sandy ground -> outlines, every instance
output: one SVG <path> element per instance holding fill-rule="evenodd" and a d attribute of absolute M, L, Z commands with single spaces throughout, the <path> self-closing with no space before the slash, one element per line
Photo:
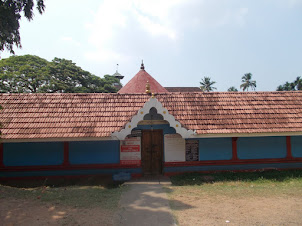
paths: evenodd
<path fill-rule="evenodd" d="M 212 197 L 204 195 L 197 197 L 178 194 L 173 197 L 172 205 L 174 206 L 174 214 L 176 215 L 179 225 L 183 226 L 192 225 L 283 225 L 287 226 L 292 225 L 302 225 L 302 197 L 279 197 L 275 198 L 271 197 L 268 198 L 264 197 L 259 198 L 255 197 L 233 198 L 221 195 L 220 196 Z"/>
<path fill-rule="evenodd" d="M 184 194 L 184 192 L 179 192 L 172 195 L 170 203 L 174 213 L 180 226 L 203 225 L 284 225 L 288 226 L 293 225 L 302 225 L 302 197 L 295 194 L 260 196 L 247 195 L 233 196 L 221 194 L 211 195 L 208 193 L 197 194 L 197 193 Z M 26 225 L 24 226 L 46 225 L 113 225 L 114 214 L 114 210 L 107 210 L 100 207 L 82 207 L 61 205 L 57 203 L 43 202 L 38 199 L 21 199 L 2 197 L 0 200 L 0 225 Z M 174 188 L 170 187 L 167 190 Z"/>
<path fill-rule="evenodd" d="M 8 226 L 13 225 L 31 226 L 52 225 L 108 225 L 112 225 L 113 221 L 113 212 L 96 207 L 92 208 L 83 208 L 60 206 L 56 204 L 45 203 L 38 200 L 26 200 L 7 198 L 2 198 L 0 201 L 0 225 Z"/>

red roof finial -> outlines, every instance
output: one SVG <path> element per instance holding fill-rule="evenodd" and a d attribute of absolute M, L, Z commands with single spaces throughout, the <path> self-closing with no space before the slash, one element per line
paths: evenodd
<path fill-rule="evenodd" d="M 141 65 L 140 69 L 143 70 L 145 69 L 143 61 L 143 59 Z"/>

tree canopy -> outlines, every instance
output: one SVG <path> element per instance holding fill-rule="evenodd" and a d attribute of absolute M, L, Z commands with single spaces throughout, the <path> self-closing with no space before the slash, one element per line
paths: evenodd
<path fill-rule="evenodd" d="M 277 88 L 277 91 L 291 91 L 302 90 L 302 80 L 300 76 L 298 77 L 297 77 L 295 81 L 291 82 L 292 83 L 286 82 L 285 84 L 281 85 L 280 84 Z"/>
<path fill-rule="evenodd" d="M 251 80 L 252 78 L 252 74 L 250 73 L 246 73 L 242 78 L 242 84 L 240 86 L 241 89 L 242 87 L 243 91 L 247 90 L 247 92 L 249 88 L 252 88 L 250 89 L 255 90 L 256 86 L 256 82 L 255 80 Z"/>
<path fill-rule="evenodd" d="M 23 12 L 25 17 L 29 20 L 32 20 L 34 15 L 33 11 L 34 7 L 34 0 L 1 0 L 0 3 L 0 51 L 3 51 L 5 47 L 10 53 L 14 54 L 13 46 L 16 45 L 19 49 L 21 46 L 21 40 L 19 31 L 20 25 L 19 21 L 21 18 L 21 12 Z M 44 0 L 36 0 L 36 8 L 41 15 L 45 9 Z"/>
<path fill-rule="evenodd" d="M 231 87 L 226 91 L 231 92 L 238 92 L 238 89 L 233 86 Z"/>
<path fill-rule="evenodd" d="M 200 87 L 201 90 L 207 92 L 208 92 L 212 91 L 216 89 L 217 88 L 212 86 L 216 83 L 215 81 L 211 81 L 211 79 L 212 78 L 208 77 L 205 76 L 200 83 L 201 86 Z"/>
<path fill-rule="evenodd" d="M 25 55 L 23 56 L 12 56 L 6 59 L 0 60 L 0 93 L 26 93 L 47 92 L 51 93 L 55 92 L 64 93 L 84 93 L 117 92 L 116 88 L 111 85 L 114 83 L 120 84 L 118 79 L 109 75 L 105 75 L 103 79 L 94 75 L 78 66 L 70 60 L 55 58 L 50 62 L 37 56 L 29 55 Z"/>

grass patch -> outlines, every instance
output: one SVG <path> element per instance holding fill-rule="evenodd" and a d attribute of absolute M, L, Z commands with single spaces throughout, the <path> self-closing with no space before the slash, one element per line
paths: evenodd
<path fill-rule="evenodd" d="M 243 172 L 223 172 L 207 174 L 201 173 L 186 173 L 178 175 L 172 176 L 171 179 L 172 184 L 176 186 L 199 185 L 207 184 L 211 183 L 211 184 L 219 182 L 250 182 L 254 183 L 281 182 L 289 182 L 293 181 L 302 182 L 302 170 L 296 170 L 282 171 L 272 170 L 270 171 Z"/>
<path fill-rule="evenodd" d="M 7 197 L 19 199 L 24 199 L 39 200 L 45 202 L 49 202 L 60 205 L 66 205 L 76 207 L 96 207 L 98 206 L 107 209 L 112 209 L 116 208 L 122 192 L 124 191 L 125 187 L 121 184 L 114 183 L 110 178 L 102 177 L 88 177 L 90 178 L 72 179 L 54 179 L 35 181 L 37 180 L 17 181 L 10 181 L 0 184 L 0 199 L 7 198 Z"/>
<path fill-rule="evenodd" d="M 241 197 L 249 195 L 252 196 L 273 196 L 277 195 L 294 196 L 302 196 L 302 170 L 295 170 L 283 171 L 271 170 L 273 171 L 243 172 L 224 172 L 208 174 L 200 173 L 187 173 L 171 177 L 172 186 L 171 187 L 171 194 L 175 195 L 184 193 L 190 196 L 206 195 L 221 195 L 233 197 Z"/>

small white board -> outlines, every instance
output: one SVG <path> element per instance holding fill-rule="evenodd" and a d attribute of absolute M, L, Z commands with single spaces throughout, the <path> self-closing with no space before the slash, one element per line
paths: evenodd
<path fill-rule="evenodd" d="M 185 139 L 182 138 L 180 134 L 166 134 L 164 137 L 164 142 L 165 158 L 165 162 L 180 162 L 185 161 Z"/>

